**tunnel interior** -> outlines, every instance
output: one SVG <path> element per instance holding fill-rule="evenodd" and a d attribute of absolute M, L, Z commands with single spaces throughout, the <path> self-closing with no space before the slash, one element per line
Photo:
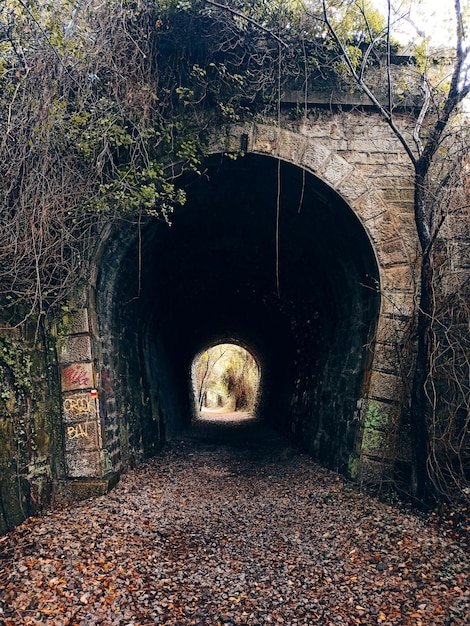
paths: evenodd
<path fill-rule="evenodd" d="M 295 440 L 324 465 L 345 472 L 357 446 L 360 429 L 356 413 L 358 400 L 366 390 L 371 354 L 367 347 L 373 339 L 380 305 L 378 293 L 379 276 L 374 252 L 362 225 L 342 198 L 321 180 L 298 167 L 270 157 L 249 154 L 235 159 L 215 154 L 206 160 L 204 175 L 186 174 L 177 181 L 186 193 L 186 203 L 174 211 L 170 225 L 159 219 L 122 228 L 104 255 L 97 286 L 97 312 L 100 325 L 103 376 L 114 379 L 104 403 L 105 441 L 116 466 L 153 455 L 165 441 L 189 426 L 194 415 L 190 368 L 196 355 L 212 343 L 233 342 L 245 347 L 257 358 L 262 374 L 257 412 L 259 419 Z"/>

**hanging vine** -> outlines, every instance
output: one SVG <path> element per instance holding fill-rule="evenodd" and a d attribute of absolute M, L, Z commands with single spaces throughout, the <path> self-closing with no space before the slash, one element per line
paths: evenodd
<path fill-rule="evenodd" d="M 151 0 L 63 1 L 53 4 L 15 0 L 0 5 L 0 177 L 2 208 L 0 215 L 0 303 L 15 324 L 32 314 L 44 315 L 61 305 L 80 278 L 85 278 L 97 233 L 103 224 L 126 219 L 134 221 L 141 215 L 169 221 L 173 207 L 186 201 L 169 165 L 178 161 L 178 174 L 185 169 L 198 170 L 205 152 L 208 128 L 215 124 L 229 124 L 261 114 L 276 113 L 284 86 L 308 75 L 334 74 L 333 57 L 320 23 L 306 18 L 301 4 L 293 2 L 270 3 L 241 3 L 236 7 L 209 0 L 179 2 Z M 296 42 L 302 37 L 303 57 L 296 55 Z M 278 65 L 282 49 L 282 77 Z"/>

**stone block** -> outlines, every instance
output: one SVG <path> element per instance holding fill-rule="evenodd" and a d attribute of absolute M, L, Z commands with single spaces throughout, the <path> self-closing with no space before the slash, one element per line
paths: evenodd
<path fill-rule="evenodd" d="M 399 368 L 399 356 L 396 343 L 377 342 L 374 353 L 374 370 L 378 372 L 383 372 L 395 375 Z"/>
<path fill-rule="evenodd" d="M 382 301 L 382 314 L 391 317 L 391 316 L 410 317 L 413 315 L 415 307 L 414 294 L 412 291 L 405 291 L 392 289 L 382 288 L 382 292 L 383 296 Z"/>
<path fill-rule="evenodd" d="M 258 124 L 255 127 L 253 135 L 253 144 L 250 151 L 264 154 L 275 155 L 276 156 L 280 130 L 276 127 L 269 125 Z"/>
<path fill-rule="evenodd" d="M 382 187 L 383 196 L 387 204 L 401 205 L 403 203 L 412 203 L 414 196 L 414 188 L 405 185 L 405 180 L 400 184 L 397 183 L 394 187 Z"/>
<path fill-rule="evenodd" d="M 368 396 L 375 400 L 385 400 L 389 402 L 395 401 L 402 396 L 403 383 L 399 376 L 375 370 L 371 374 Z"/>
<path fill-rule="evenodd" d="M 341 193 L 343 196 L 350 204 L 359 198 L 363 195 L 367 193 L 368 189 L 367 184 L 363 177 L 354 170 L 342 181 L 341 186 Z"/>
<path fill-rule="evenodd" d="M 412 202 L 408 205 L 403 203 L 398 207 L 391 206 L 390 208 L 397 219 L 399 226 L 401 235 L 408 245 L 417 248 L 419 247 L 416 226 L 414 218 L 414 206 Z"/>
<path fill-rule="evenodd" d="M 389 170 L 387 165 L 380 166 L 371 162 L 363 161 L 364 165 L 361 169 L 368 170 L 370 180 L 374 181 L 375 186 L 380 189 L 387 200 L 387 204 L 393 206 L 398 205 L 400 206 L 409 203 L 413 204 L 414 198 L 409 192 L 410 185 L 412 184 L 408 176 L 401 167 L 397 166 Z M 387 192 L 394 187 L 405 190 L 397 195 Z"/>
<path fill-rule="evenodd" d="M 384 432 L 380 430 L 376 429 L 366 428 L 363 434 L 362 444 L 362 448 L 363 452 L 367 453 L 371 453 L 380 457 L 384 450 L 386 450 L 387 446 Z"/>
<path fill-rule="evenodd" d="M 65 447 L 66 457 L 71 456 L 80 455 L 85 451 L 94 451 L 99 447 L 98 424 L 96 420 L 81 421 L 65 425 Z"/>
<path fill-rule="evenodd" d="M 63 367 L 61 371 L 61 387 L 62 391 L 69 391 L 81 389 L 87 389 L 94 387 L 93 367 L 92 363 L 75 363 L 70 365 Z"/>
<path fill-rule="evenodd" d="M 379 400 L 375 400 L 368 398 L 362 409 L 363 413 L 364 427 L 365 430 L 376 431 L 376 430 L 381 431 L 383 440 L 385 431 L 389 428 L 394 408 L 395 407 L 388 402 L 386 403 Z"/>
<path fill-rule="evenodd" d="M 88 333 L 90 329 L 89 326 L 88 308 L 81 308 L 76 310 L 71 311 L 65 314 L 62 319 L 67 332 L 67 334 L 74 335 L 72 334 Z"/>
<path fill-rule="evenodd" d="M 228 132 L 225 137 L 225 147 L 223 152 L 237 152 L 241 151 L 245 146 L 241 144 L 246 143 L 247 152 L 251 150 L 250 149 L 251 139 L 249 130 L 245 127 L 241 126 L 230 126 Z M 244 134 L 247 138 L 243 143 L 242 141 L 242 137 Z"/>
<path fill-rule="evenodd" d="M 350 141 L 349 148 L 352 152 L 368 154 L 373 153 L 387 154 L 391 163 L 398 161 L 400 159 L 401 153 L 395 141 L 389 137 L 381 136 L 373 137 L 355 138 Z"/>
<path fill-rule="evenodd" d="M 323 165 L 327 160 L 331 153 L 331 150 L 326 146 L 317 142 L 309 142 L 300 161 L 300 163 L 312 171 L 317 172 L 321 169 Z"/>
<path fill-rule="evenodd" d="M 96 418 L 98 411 L 97 399 L 92 398 L 89 391 L 75 391 L 77 392 L 68 393 L 63 395 L 62 404 L 62 410 L 63 422 L 66 424 L 83 421 L 88 421 Z"/>
<path fill-rule="evenodd" d="M 344 159 L 336 154 L 331 154 L 327 160 L 323 165 L 321 169 L 322 171 L 322 178 L 334 188 L 338 188 L 340 182 L 353 172 L 352 166 Z"/>
<path fill-rule="evenodd" d="M 390 129 L 388 125 L 380 119 L 376 119 L 373 124 L 361 113 L 359 115 L 357 123 L 354 125 L 352 130 L 357 137 L 362 139 L 366 137 L 375 142 L 384 140 L 385 139 L 390 140 Z M 389 159 L 388 155 L 384 156 L 388 161 Z"/>
<path fill-rule="evenodd" d="M 53 503 L 56 505 L 63 505 L 82 500 L 103 495 L 109 492 L 117 483 L 119 479 L 119 474 L 115 472 L 111 472 L 100 479 L 95 480 L 91 479 L 80 480 L 76 479 L 70 480 L 56 480 L 53 484 Z"/>
<path fill-rule="evenodd" d="M 223 154 L 227 149 L 227 142 L 221 130 L 221 133 L 216 135 L 215 134 L 210 137 L 208 141 L 207 153 L 210 154 L 219 154 L 217 153 Z"/>
<path fill-rule="evenodd" d="M 386 211 L 386 207 L 379 192 L 370 190 L 366 192 L 351 204 L 353 209 L 364 224 L 369 220 L 385 212 Z"/>
<path fill-rule="evenodd" d="M 321 143 L 330 142 L 333 140 L 337 140 L 341 138 L 342 133 L 335 132 L 336 124 L 330 119 L 321 116 L 314 120 L 309 120 L 307 124 L 302 120 L 297 126 L 292 128 L 293 132 L 298 132 L 308 138 L 309 144 L 321 141 Z"/>
<path fill-rule="evenodd" d="M 408 261 L 407 251 L 401 238 L 399 238 L 386 242 L 377 242 L 376 251 L 380 264 L 385 267 L 395 265 L 401 265 Z"/>
<path fill-rule="evenodd" d="M 404 335 L 402 335 L 410 330 L 411 318 L 404 316 L 393 316 L 395 317 L 388 316 L 382 313 L 379 320 L 376 336 L 376 341 L 381 344 L 388 344 L 394 346 L 405 340 Z"/>
<path fill-rule="evenodd" d="M 281 130 L 278 143 L 278 154 L 280 158 L 292 163 L 298 163 L 301 161 L 306 145 L 306 139 L 301 136 L 285 130 Z"/>
<path fill-rule="evenodd" d="M 409 292 L 414 290 L 415 280 L 412 267 L 406 264 L 401 265 L 397 265 L 385 268 L 382 275 L 382 287 L 386 289 L 405 290 Z"/>
<path fill-rule="evenodd" d="M 361 153 L 352 157 L 356 159 L 361 170 L 366 170 L 369 168 L 381 168 L 379 169 L 387 168 L 390 160 L 388 155 L 385 155 L 375 152 L 365 155 Z"/>
<path fill-rule="evenodd" d="M 67 336 L 59 338 L 58 343 L 58 360 L 61 364 L 78 362 L 83 361 L 91 361 L 92 357 L 91 340 L 89 335 L 76 335 L 72 336 Z"/>
<path fill-rule="evenodd" d="M 400 235 L 398 228 L 397 221 L 393 214 L 389 211 L 386 211 L 367 220 L 367 226 L 374 234 L 374 241 L 378 241 L 383 242 L 398 238 Z"/>
<path fill-rule="evenodd" d="M 397 218 L 400 226 L 401 237 L 404 239 L 410 249 L 413 247 L 418 249 L 419 244 L 416 232 L 416 227 L 414 221 L 414 206 L 412 202 L 408 203 L 402 201 L 399 205 L 395 205 L 392 203 L 388 203 L 389 208 Z"/>
<path fill-rule="evenodd" d="M 65 454 L 66 472 L 69 478 L 102 478 L 102 469 L 101 456 L 98 450 L 93 451 L 84 451 L 79 454 L 77 453 L 73 453 Z"/>

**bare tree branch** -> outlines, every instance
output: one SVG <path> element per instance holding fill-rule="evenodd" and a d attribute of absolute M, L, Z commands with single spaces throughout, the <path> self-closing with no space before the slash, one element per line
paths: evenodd
<path fill-rule="evenodd" d="M 271 37 L 280 45 L 286 48 L 289 48 L 289 45 L 278 36 L 270 30 L 265 27 L 257 21 L 248 16 L 241 13 L 233 8 L 215 1 L 216 0 L 203 0 L 208 4 L 212 5 L 224 11 L 226 11 L 248 22 L 269 35 Z"/>

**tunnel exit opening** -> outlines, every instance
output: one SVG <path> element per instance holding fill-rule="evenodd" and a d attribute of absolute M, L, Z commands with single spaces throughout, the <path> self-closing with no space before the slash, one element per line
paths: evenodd
<path fill-rule="evenodd" d="M 244 420 L 256 417 L 257 407 L 259 403 L 261 372 L 260 365 L 250 350 L 236 343 L 223 342 L 212 345 L 195 356 L 191 368 L 191 385 L 194 407 L 195 419 L 224 421 L 229 415 L 231 420 Z"/>

